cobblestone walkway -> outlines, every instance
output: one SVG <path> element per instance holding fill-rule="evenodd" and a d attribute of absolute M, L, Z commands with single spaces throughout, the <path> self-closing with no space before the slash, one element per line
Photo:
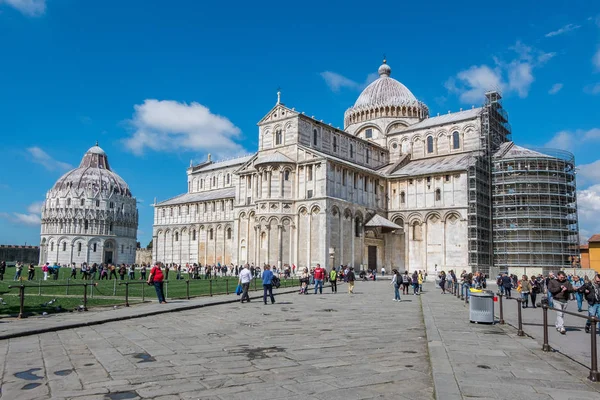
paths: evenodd
<path fill-rule="evenodd" d="M 349 399 L 431 399 L 433 394 L 423 317 L 418 296 L 407 296 L 402 303 L 392 302 L 393 292 L 388 282 L 357 282 L 355 295 L 344 294 L 345 286 L 340 286 L 340 293 L 333 295 L 327 287 L 322 295 L 281 295 L 276 298 L 277 304 L 265 306 L 255 299 L 250 304 L 227 304 L 142 318 L 0 341 L 2 389 L 2 399 L 172 399 Z"/>

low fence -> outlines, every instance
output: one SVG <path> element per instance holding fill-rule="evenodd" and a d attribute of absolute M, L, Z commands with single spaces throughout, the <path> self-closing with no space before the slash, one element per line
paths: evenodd
<path fill-rule="evenodd" d="M 24 318 L 36 308 L 28 305 L 35 303 L 35 297 L 46 296 L 55 297 L 59 299 L 83 299 L 83 311 L 87 311 L 90 299 L 99 301 L 103 300 L 105 305 L 124 305 L 129 307 L 132 299 L 137 301 L 146 302 L 146 297 L 155 295 L 154 287 L 149 285 L 143 280 L 115 280 L 109 281 L 81 281 L 75 282 L 68 280 L 64 283 L 50 283 L 46 281 L 25 281 L 19 284 L 11 285 L 7 289 L 18 289 L 19 307 L 18 318 Z M 164 281 L 164 294 L 166 299 L 189 299 L 197 297 L 220 295 L 227 295 L 235 293 L 238 283 L 237 279 L 217 278 L 219 279 L 183 279 L 168 281 Z M 280 280 L 280 289 L 291 288 L 300 286 L 299 278 L 292 277 Z M 250 286 L 250 291 L 258 291 L 263 289 L 261 279 L 253 279 Z"/>
<path fill-rule="evenodd" d="M 545 353 L 553 350 L 549 343 L 548 324 L 548 310 L 559 312 L 583 319 L 587 320 L 590 324 L 590 358 L 588 379 L 593 382 L 600 382 L 600 374 L 598 370 L 597 332 L 596 325 L 600 320 L 594 316 L 581 315 L 576 313 L 550 307 L 546 302 L 542 302 L 541 307 L 543 315 L 543 342 L 542 349 Z M 517 307 L 517 336 L 526 336 L 523 327 L 523 318 L 522 311 L 524 299 L 504 296 L 502 293 L 496 293 L 494 301 L 497 298 L 499 305 L 499 324 L 505 324 L 504 313 L 504 299 L 509 300 L 514 300 Z M 457 282 L 449 284 L 447 290 L 458 299 L 463 300 L 467 305 L 469 301 L 468 287 Z"/>

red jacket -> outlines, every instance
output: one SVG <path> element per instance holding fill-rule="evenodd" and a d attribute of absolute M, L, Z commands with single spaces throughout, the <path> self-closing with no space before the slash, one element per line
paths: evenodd
<path fill-rule="evenodd" d="M 324 279 L 325 271 L 323 268 L 319 267 L 314 270 L 314 279 L 317 280 L 322 280 Z"/>

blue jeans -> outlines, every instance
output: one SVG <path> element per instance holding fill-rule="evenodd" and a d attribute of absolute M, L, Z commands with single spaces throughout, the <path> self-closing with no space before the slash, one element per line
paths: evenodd
<path fill-rule="evenodd" d="M 576 292 L 575 295 L 575 296 L 577 303 L 578 307 L 578 311 L 582 310 L 583 302 L 583 293 Z"/>
<path fill-rule="evenodd" d="M 153 282 L 157 295 L 158 301 L 161 302 L 165 302 L 163 286 L 164 286 L 164 284 L 161 280 L 161 282 L 155 282 L 157 281 Z"/>
<path fill-rule="evenodd" d="M 263 293 L 263 298 L 264 304 L 267 304 L 267 296 L 269 296 L 272 304 L 276 302 L 275 301 L 273 294 L 273 285 L 271 284 L 263 284 L 264 294 Z"/>
<path fill-rule="evenodd" d="M 394 285 L 395 295 L 395 300 L 401 300 L 401 299 L 399 291 L 399 285 L 394 284 L 396 285 Z"/>
<path fill-rule="evenodd" d="M 550 307 L 554 307 L 554 304 L 551 292 L 549 291 L 547 291 L 548 306 Z"/>
<path fill-rule="evenodd" d="M 463 282 L 461 292 L 461 296 L 468 298 L 470 297 L 470 290 L 471 286 L 468 284 Z"/>
<path fill-rule="evenodd" d="M 322 295 L 323 285 L 323 280 L 315 279 L 314 282 L 314 293 L 317 294 L 317 290 L 319 289 L 319 290 Z"/>
<path fill-rule="evenodd" d="M 600 319 L 600 303 L 599 303 L 592 305 L 588 305 L 588 316 L 590 317 L 595 316 L 595 317 Z M 592 326 L 591 325 L 591 321 L 587 320 L 586 323 L 586 327 Z M 597 325 L 597 333 L 600 333 L 600 321 Z"/>

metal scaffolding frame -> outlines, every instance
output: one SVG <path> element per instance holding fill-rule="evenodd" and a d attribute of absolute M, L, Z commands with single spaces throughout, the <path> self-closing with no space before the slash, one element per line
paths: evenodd
<path fill-rule="evenodd" d="M 493 227 L 492 220 L 493 216 L 492 199 L 492 156 L 502 144 L 511 140 L 511 129 L 506 111 L 502 108 L 501 95 L 497 90 L 485 93 L 486 100 L 481 112 L 480 153 L 472 158 L 468 171 L 469 196 L 468 201 L 468 259 L 469 265 L 473 271 L 478 270 L 484 273 L 488 274 L 493 262 Z"/>
<path fill-rule="evenodd" d="M 573 155 L 565 151 L 545 149 L 535 151 L 519 148 L 519 151 L 501 151 L 494 157 L 492 169 L 494 213 L 493 220 L 494 244 L 494 265 L 504 271 L 511 267 L 541 267 L 544 274 L 571 266 L 579 254 L 575 167 Z"/>

